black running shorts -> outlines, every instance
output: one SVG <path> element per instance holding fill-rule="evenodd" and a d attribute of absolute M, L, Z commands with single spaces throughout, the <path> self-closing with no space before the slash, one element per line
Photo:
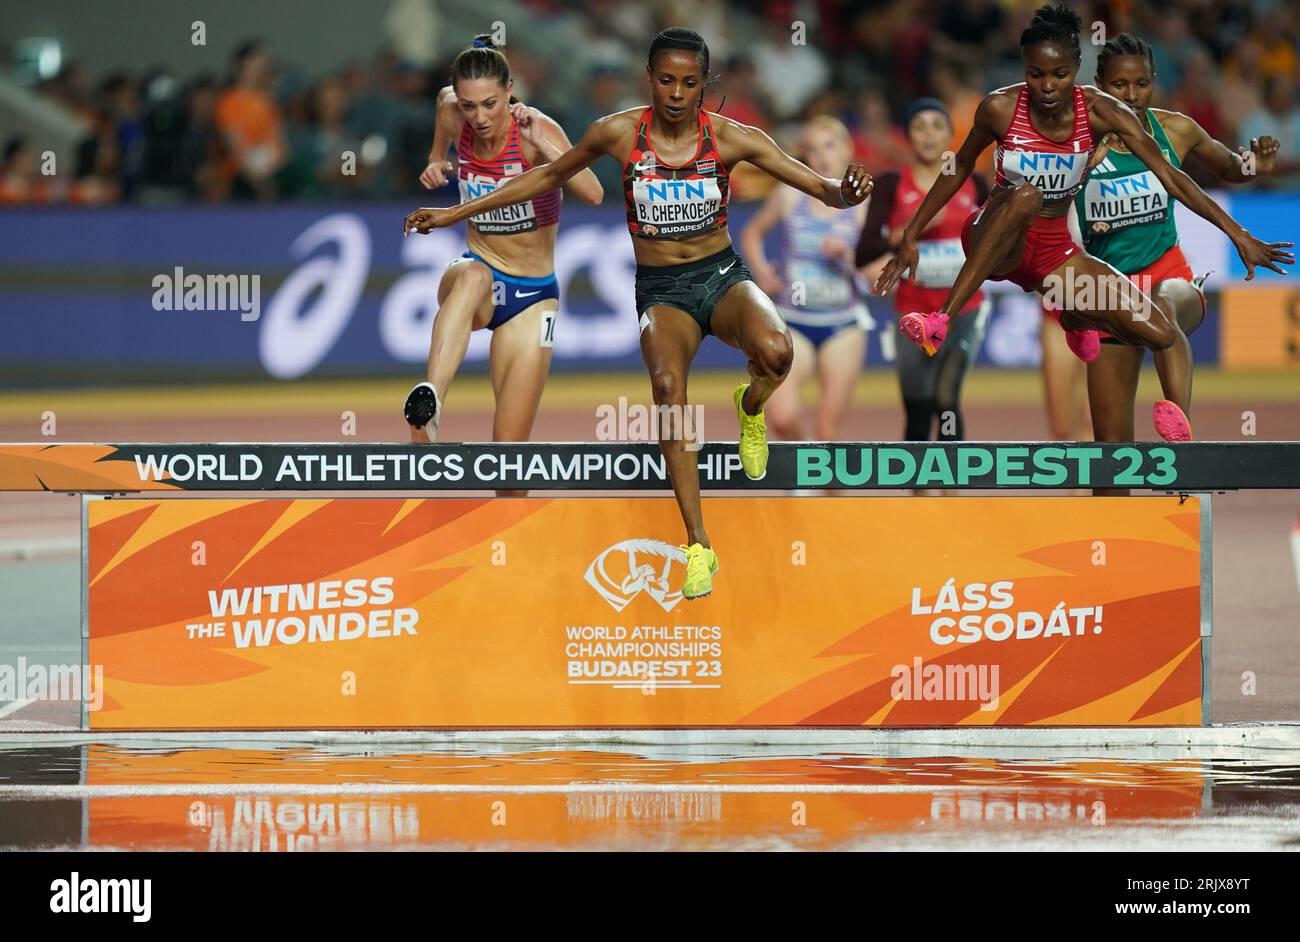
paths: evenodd
<path fill-rule="evenodd" d="M 636 302 L 638 315 L 643 315 L 652 306 L 663 305 L 679 309 L 691 316 L 699 325 L 704 335 L 711 335 L 710 322 L 714 307 L 730 287 L 739 282 L 752 280 L 752 275 L 732 246 L 697 261 L 677 265 L 657 267 L 637 266 L 635 281 Z"/>

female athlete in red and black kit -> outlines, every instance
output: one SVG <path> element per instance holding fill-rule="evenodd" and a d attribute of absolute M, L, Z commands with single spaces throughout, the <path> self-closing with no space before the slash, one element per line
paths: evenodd
<path fill-rule="evenodd" d="M 950 328 L 951 335 L 934 357 L 910 344 L 903 344 L 896 350 L 895 363 L 905 415 L 904 440 L 928 441 L 935 437 L 936 421 L 939 441 L 965 440 L 965 429 L 960 400 L 964 379 L 981 346 L 991 305 L 977 290 Z M 889 251 L 901 241 L 905 226 L 940 175 L 953 138 L 952 122 L 946 105 L 934 98 L 922 98 L 909 105 L 902 122 L 913 154 L 910 164 L 899 171 L 889 171 L 876 180 L 867 216 L 856 250 L 857 265 L 884 268 Z M 915 283 L 900 282 L 893 301 L 900 318 L 913 310 L 931 310 L 944 301 L 965 260 L 960 237 L 965 218 L 988 197 L 988 183 L 978 174 L 973 173 L 918 239 L 919 261 L 914 275 Z"/>
<path fill-rule="evenodd" d="M 842 181 L 823 177 L 784 152 L 762 131 L 703 110 L 701 98 L 708 73 L 708 48 L 697 32 L 675 26 L 658 34 L 651 45 L 646 69 L 654 104 L 606 116 L 593 123 L 575 147 L 546 165 L 532 169 L 484 196 L 447 209 L 421 208 L 406 217 L 404 231 L 426 232 L 557 189 L 601 156 L 610 155 L 622 163 L 627 219 L 637 261 L 636 294 L 643 358 L 650 374 L 654 403 L 685 415 L 689 367 L 705 335 L 710 333 L 746 354 L 752 382 L 737 389 L 733 397 L 740 421 L 740 459 L 751 480 L 764 476 L 768 457 L 762 405 L 788 374 L 793 356 L 791 337 L 773 302 L 759 290 L 733 248 L 727 228 L 728 176 L 734 165 L 746 160 L 780 181 L 841 209 L 861 203 L 870 194 L 870 178 L 861 166 L 851 164 Z M 686 528 L 684 597 L 708 595 L 718 565 L 702 520 L 696 451 L 687 450 L 685 440 L 661 435 L 660 444 Z"/>
<path fill-rule="evenodd" d="M 1028 291 L 1042 291 L 1060 297 L 1065 328 L 1099 326 L 1124 341 L 1151 349 L 1165 398 L 1154 404 L 1155 429 L 1167 441 L 1190 441 L 1190 347 L 1178 324 L 1177 310 L 1182 304 L 1201 305 L 1200 292 L 1188 282 L 1169 282 L 1154 300 L 1116 270 L 1079 249 L 1068 232 L 1068 215 L 1101 137 L 1110 132 L 1147 166 L 1169 194 L 1221 229 L 1235 245 L 1251 279 L 1257 265 L 1283 273 L 1277 264 L 1294 262 L 1287 243 L 1260 242 L 1225 213 L 1188 176 L 1168 163 L 1129 107 L 1096 88 L 1073 84 L 1081 59 L 1078 38 L 1080 18 L 1063 5 L 1040 7 L 1020 39 L 1027 81 L 988 94 L 977 110 L 973 127 L 956 157 L 956 173 L 939 177 L 906 230 L 894 257 L 877 282 L 876 291 L 887 292 L 904 272 L 914 272 L 918 261 L 917 240 L 939 209 L 959 190 L 983 149 L 997 142 L 995 192 L 967 222 L 962 236 L 968 257 L 944 305 L 937 311 L 904 316 L 899 329 L 931 354 L 943 340 L 949 318 L 960 311 L 985 279 L 1009 280 Z M 1096 354 L 1097 333 L 1076 329 L 1071 347 L 1085 359 Z"/>

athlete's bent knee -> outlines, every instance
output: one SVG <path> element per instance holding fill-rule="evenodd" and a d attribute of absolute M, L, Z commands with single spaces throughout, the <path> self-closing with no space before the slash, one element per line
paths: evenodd
<path fill-rule="evenodd" d="M 1013 188 L 1008 199 L 1009 210 L 1018 218 L 1027 219 L 1036 216 L 1041 209 L 1043 202 L 1042 192 L 1035 185 L 1026 182 L 1018 185 Z"/>
<path fill-rule="evenodd" d="M 1147 336 L 1147 347 L 1154 351 L 1162 351 L 1174 345 L 1177 340 L 1179 332 L 1165 313 L 1161 310 L 1155 310 L 1152 315 Z"/>
<path fill-rule="evenodd" d="M 650 376 L 653 398 L 656 404 L 670 404 L 679 402 L 684 394 L 685 386 L 681 376 L 671 370 L 652 370 Z"/>
<path fill-rule="evenodd" d="M 492 274 L 485 266 L 477 263 L 466 264 L 458 277 L 458 283 L 464 285 L 466 290 L 482 291 L 491 289 L 493 279 Z"/>
<path fill-rule="evenodd" d="M 794 352 L 791 338 L 787 332 L 772 332 L 762 340 L 751 356 L 758 374 L 767 378 L 782 378 L 787 375 L 793 363 Z"/>

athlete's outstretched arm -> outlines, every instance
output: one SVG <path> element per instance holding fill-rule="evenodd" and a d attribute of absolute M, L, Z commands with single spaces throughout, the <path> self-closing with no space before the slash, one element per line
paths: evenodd
<path fill-rule="evenodd" d="M 1191 117 L 1179 116 L 1193 142 L 1185 157 L 1192 158 L 1220 181 L 1231 184 L 1247 183 L 1270 174 L 1274 170 L 1280 145 L 1279 141 L 1271 136 L 1265 135 L 1251 140 L 1249 151 L 1243 145 L 1235 152 L 1213 138 Z"/>
<path fill-rule="evenodd" d="M 834 208 L 846 208 L 860 204 L 869 196 L 872 186 L 871 177 L 861 164 L 850 164 L 842 181 L 824 177 L 783 151 L 767 134 L 760 129 L 729 120 L 719 134 L 724 137 L 728 151 L 740 160 L 748 161 L 776 179 L 813 197 Z"/>
<path fill-rule="evenodd" d="M 911 281 L 915 276 L 915 268 L 919 261 L 918 238 L 927 228 L 935 216 L 955 195 L 973 171 L 978 158 L 989 145 L 995 142 L 994 123 L 995 95 L 988 95 L 977 109 L 972 128 L 954 158 L 954 172 L 940 174 L 904 230 L 893 257 L 885 267 L 873 288 L 876 294 L 888 294 L 905 272 Z"/>
<path fill-rule="evenodd" d="M 1282 274 L 1286 274 L 1279 264 L 1294 264 L 1294 256 L 1284 250 L 1292 246 L 1291 242 L 1265 243 L 1254 237 L 1227 214 L 1185 173 L 1165 160 L 1153 138 L 1144 130 L 1135 113 L 1120 101 L 1103 92 L 1095 91 L 1090 106 L 1096 131 L 1115 133 L 1133 155 L 1137 156 L 1157 177 L 1168 193 L 1224 232 L 1234 244 L 1247 270 L 1246 280 L 1253 280 L 1255 266 L 1261 266 Z"/>
<path fill-rule="evenodd" d="M 551 162 L 534 168 L 512 179 L 492 192 L 456 206 L 444 208 L 422 207 L 404 218 L 404 235 L 414 231 L 423 233 L 450 226 L 476 215 L 528 200 L 560 187 L 610 149 L 618 135 L 613 123 L 618 116 L 606 116 L 593 123 L 578 144 Z"/>

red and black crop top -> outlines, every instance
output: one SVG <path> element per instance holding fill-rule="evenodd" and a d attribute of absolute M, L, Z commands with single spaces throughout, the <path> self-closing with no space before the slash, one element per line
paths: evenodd
<path fill-rule="evenodd" d="M 648 107 L 638 121 L 633 147 L 624 167 L 623 179 L 628 228 L 633 236 L 657 239 L 678 239 L 706 234 L 726 226 L 729 194 L 729 175 L 718 152 L 708 112 L 699 111 L 699 138 L 695 157 L 684 165 L 673 167 L 665 164 L 654 155 L 648 134 L 653 108 Z"/>

